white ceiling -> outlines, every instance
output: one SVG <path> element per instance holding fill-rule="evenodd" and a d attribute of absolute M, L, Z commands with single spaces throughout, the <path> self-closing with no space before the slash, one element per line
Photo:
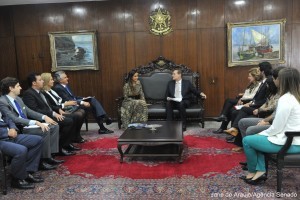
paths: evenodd
<path fill-rule="evenodd" d="M 103 0 L 0 0 L 0 6 L 10 5 L 14 5 L 31 4 L 36 4 L 53 3 L 57 3 L 72 2 L 76 2 L 93 1 L 105 1 Z"/>

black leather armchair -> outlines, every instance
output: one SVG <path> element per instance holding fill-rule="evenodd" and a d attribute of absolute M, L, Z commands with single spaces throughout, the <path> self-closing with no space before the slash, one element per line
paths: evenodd
<path fill-rule="evenodd" d="M 300 137 L 300 131 L 298 132 L 285 132 L 286 137 L 287 135 L 287 140 L 283 147 L 281 149 L 277 154 L 265 154 L 266 156 L 266 167 L 268 171 L 268 165 L 269 161 L 272 161 L 276 163 L 277 171 L 277 192 L 281 192 L 282 186 L 283 173 L 282 169 L 285 168 L 300 168 L 300 153 L 295 154 L 291 154 L 287 153 L 287 151 L 290 147 L 292 143 L 294 137 Z"/>

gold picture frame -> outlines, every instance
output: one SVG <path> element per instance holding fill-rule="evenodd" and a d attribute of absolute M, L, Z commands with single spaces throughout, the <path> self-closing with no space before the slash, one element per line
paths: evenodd
<path fill-rule="evenodd" d="M 98 61 L 98 55 L 97 44 L 96 31 L 74 31 L 72 32 L 50 32 L 48 33 L 50 41 L 50 50 L 52 62 L 52 66 L 51 71 L 68 70 L 99 70 Z"/>
<path fill-rule="evenodd" d="M 227 23 L 228 59 L 228 67 L 239 66 L 245 66 L 256 65 L 263 61 L 267 61 L 273 64 L 278 64 L 285 63 L 284 40 L 286 19 L 280 19 L 282 20 L 259 21 L 254 22 L 232 23 Z"/>

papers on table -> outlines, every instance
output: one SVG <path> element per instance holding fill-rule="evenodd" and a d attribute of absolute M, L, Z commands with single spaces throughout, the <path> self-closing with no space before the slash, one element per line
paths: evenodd
<path fill-rule="evenodd" d="M 141 129 L 146 127 L 147 125 L 148 124 L 138 123 L 132 123 L 128 125 L 128 128 L 137 129 Z"/>

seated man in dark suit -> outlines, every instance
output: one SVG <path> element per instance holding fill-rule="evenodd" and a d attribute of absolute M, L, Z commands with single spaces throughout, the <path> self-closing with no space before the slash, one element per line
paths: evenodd
<path fill-rule="evenodd" d="M 68 78 L 65 72 L 63 71 L 57 71 L 54 75 L 55 80 L 57 84 L 53 88 L 63 100 L 64 101 L 76 100 L 80 106 L 86 110 L 87 109 L 91 109 L 92 113 L 93 113 L 94 117 L 100 128 L 98 132 L 100 134 L 114 133 L 113 132 L 113 131 L 107 129 L 103 124 L 104 121 L 108 125 L 112 123 L 112 119 L 108 117 L 100 102 L 96 99 L 94 97 L 86 99 L 86 100 L 82 97 L 75 96 L 72 92 L 68 84 Z"/>
<path fill-rule="evenodd" d="M 23 100 L 26 105 L 33 110 L 53 118 L 59 125 L 59 129 L 60 139 L 59 144 L 60 152 L 63 156 L 67 151 L 67 155 L 74 155 L 76 150 L 82 150 L 78 147 L 74 146 L 71 142 L 73 138 L 72 128 L 73 124 L 73 119 L 69 117 L 61 115 L 59 110 L 52 110 L 44 95 L 43 95 L 41 91 L 43 87 L 43 81 L 40 74 L 32 73 L 27 76 L 28 85 L 32 86 L 23 93 Z"/>
<path fill-rule="evenodd" d="M 11 119 L 4 117 L 2 120 L 2 115 L 0 111 L 0 149 L 3 153 L 5 155 L 12 157 L 11 164 L 11 173 L 12 177 L 11 186 L 15 188 L 24 189 L 33 189 L 35 183 L 43 182 L 43 178 L 36 176 L 32 174 L 38 170 L 39 163 L 41 155 L 42 145 L 42 137 L 35 135 L 17 134 L 18 129 Z"/>
<path fill-rule="evenodd" d="M 40 165 L 40 169 L 47 170 L 54 169 L 58 166 L 55 165 L 62 163 L 64 161 L 54 159 L 51 154 L 58 153 L 59 133 L 59 128 L 56 122 L 50 118 L 45 115 L 36 112 L 27 107 L 19 96 L 22 89 L 17 79 L 12 77 L 7 77 L 1 80 L 1 90 L 3 95 L 0 98 L 0 109 L 4 116 L 6 116 L 12 120 L 17 126 L 20 131 L 25 134 L 35 135 L 39 135 L 43 138 L 42 153 Z M 48 124 L 48 126 L 39 121 L 44 121 Z M 28 128 L 29 125 L 32 128 Z"/>
<path fill-rule="evenodd" d="M 189 80 L 183 80 L 182 77 L 182 73 L 180 69 L 175 69 L 172 74 L 172 76 L 173 80 L 168 83 L 167 88 L 166 94 L 167 102 L 166 107 L 167 121 L 171 121 L 173 118 L 173 109 L 176 108 L 179 110 L 180 115 L 182 122 L 183 130 L 186 130 L 186 108 L 190 106 L 190 99 L 192 95 L 193 94 L 198 97 L 206 98 L 206 95 L 202 92 L 197 91 L 196 89 Z"/>

